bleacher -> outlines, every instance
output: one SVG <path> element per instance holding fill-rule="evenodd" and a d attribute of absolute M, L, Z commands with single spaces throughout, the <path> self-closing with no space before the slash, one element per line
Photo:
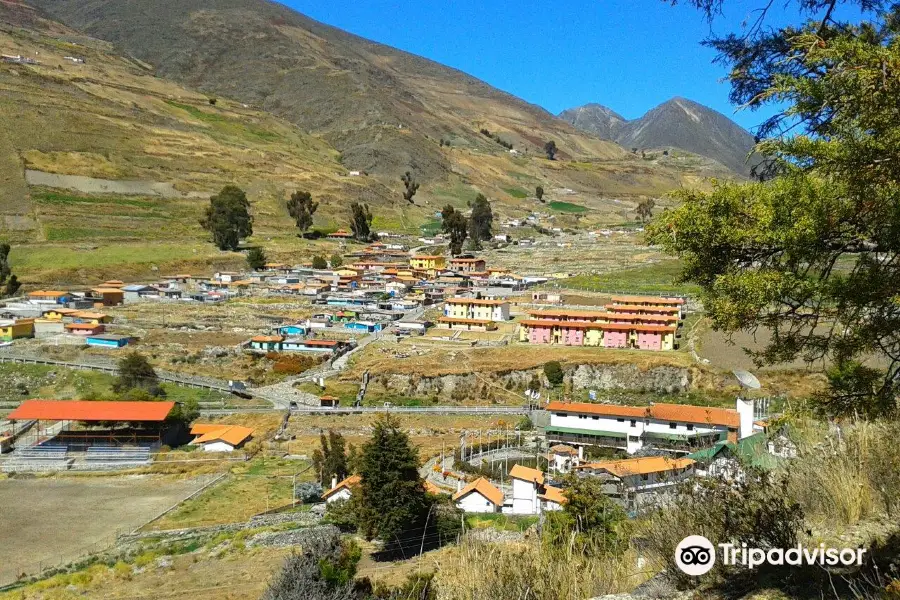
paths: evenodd
<path fill-rule="evenodd" d="M 101 467 L 119 468 L 148 465 L 151 461 L 150 448 L 137 446 L 129 447 L 92 446 L 87 448 L 85 455 L 85 469 Z"/>
<path fill-rule="evenodd" d="M 75 460 L 69 456 L 67 446 L 61 445 L 43 444 L 16 449 L 8 459 L 2 463 L 3 472 L 28 471 L 45 471 L 68 470 Z"/>

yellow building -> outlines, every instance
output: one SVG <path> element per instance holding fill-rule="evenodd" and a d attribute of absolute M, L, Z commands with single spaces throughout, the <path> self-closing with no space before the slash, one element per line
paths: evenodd
<path fill-rule="evenodd" d="M 0 341 L 8 342 L 16 339 L 33 337 L 34 333 L 34 319 L 22 319 L 17 321 L 0 321 Z"/>
<path fill-rule="evenodd" d="M 438 255 L 415 255 L 410 258 L 410 267 L 414 270 L 423 271 L 427 271 L 431 274 L 446 268 L 446 260 L 444 256 Z"/>
<path fill-rule="evenodd" d="M 511 318 L 509 314 L 510 308 L 509 303 L 503 300 L 460 298 L 450 298 L 445 303 L 444 316 L 457 319 L 470 319 L 488 321 L 507 321 Z"/>

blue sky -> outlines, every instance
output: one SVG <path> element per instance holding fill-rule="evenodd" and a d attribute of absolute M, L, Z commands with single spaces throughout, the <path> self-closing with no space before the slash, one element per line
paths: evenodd
<path fill-rule="evenodd" d="M 721 81 L 726 70 L 711 63 L 715 53 L 699 44 L 712 32 L 739 31 L 742 21 L 754 19 L 753 9 L 765 3 L 758 0 L 733 0 L 728 13 L 710 25 L 697 10 L 680 4 L 674 7 L 660 0 L 564 0 L 556 3 L 522 0 L 280 0 L 287 5 L 319 21 L 462 70 L 556 114 L 566 108 L 592 102 L 603 103 L 627 118 L 635 118 L 673 96 L 687 97 L 727 114 L 749 129 L 763 120 L 763 114 L 736 110 L 728 101 L 728 84 Z M 787 18 L 783 13 L 771 15 L 769 22 L 775 25 Z"/>

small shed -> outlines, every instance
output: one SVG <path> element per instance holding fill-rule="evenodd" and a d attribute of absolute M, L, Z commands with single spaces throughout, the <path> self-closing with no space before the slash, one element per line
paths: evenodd
<path fill-rule="evenodd" d="M 131 340 L 130 336 L 107 334 L 101 334 L 97 335 L 89 335 L 86 340 L 87 345 L 91 346 L 117 349 L 127 346 Z"/>
<path fill-rule="evenodd" d="M 320 407 L 335 408 L 339 406 L 340 401 L 338 397 L 328 395 L 324 395 L 319 398 L 320 402 Z"/>
<path fill-rule="evenodd" d="M 195 424 L 191 430 L 191 434 L 197 436 L 190 445 L 200 445 L 205 452 L 231 452 L 243 446 L 252 436 L 253 429 L 247 427 L 236 425 L 208 424 Z"/>

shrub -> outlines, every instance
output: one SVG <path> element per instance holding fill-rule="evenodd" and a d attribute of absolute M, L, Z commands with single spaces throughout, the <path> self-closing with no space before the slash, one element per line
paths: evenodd
<path fill-rule="evenodd" d="M 328 268 L 328 264 L 325 258 L 317 255 L 318 256 L 313 257 L 312 262 L 312 268 L 322 270 Z"/>
<path fill-rule="evenodd" d="M 332 531 L 311 540 L 303 546 L 302 551 L 289 557 L 264 594 L 263 600 L 356 600 L 362 596 L 361 591 L 353 581 L 361 553 L 355 544 L 342 542 L 337 531 Z"/>
<path fill-rule="evenodd" d="M 298 484 L 295 489 L 295 493 L 296 497 L 301 503 L 306 504 L 313 503 L 321 501 L 323 490 L 322 485 L 317 482 L 303 482 Z"/>
<path fill-rule="evenodd" d="M 544 374 L 551 386 L 556 386 L 562 384 L 564 379 L 564 372 L 559 361 L 552 361 L 545 364 L 543 368 Z"/>

